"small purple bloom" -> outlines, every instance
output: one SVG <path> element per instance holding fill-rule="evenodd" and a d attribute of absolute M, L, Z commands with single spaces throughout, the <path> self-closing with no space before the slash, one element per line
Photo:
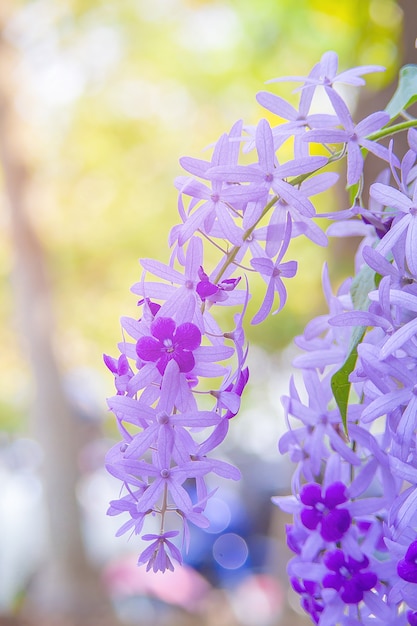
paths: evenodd
<path fill-rule="evenodd" d="M 335 482 L 326 489 L 324 497 L 322 497 L 321 487 L 318 483 L 305 484 L 301 490 L 300 495 L 301 502 L 305 505 L 300 514 L 301 520 L 305 527 L 311 530 L 315 530 L 320 525 L 320 534 L 325 541 L 338 541 L 343 536 L 350 526 L 351 520 L 350 512 L 343 508 L 336 508 L 341 504 L 347 501 L 345 484 L 339 482 Z"/>
<path fill-rule="evenodd" d="M 338 55 L 333 51 L 326 51 L 307 77 L 299 76 L 288 76 L 276 78 L 267 82 L 276 82 L 293 81 L 298 82 L 302 81 L 305 83 L 304 87 L 312 85 L 322 85 L 327 87 L 331 87 L 336 83 L 360 86 L 366 84 L 361 75 L 376 72 L 385 71 L 385 67 L 377 65 L 368 65 L 358 66 L 342 72 L 338 73 Z"/>
<path fill-rule="evenodd" d="M 129 365 L 128 359 L 125 354 L 121 354 L 118 359 L 104 354 L 103 357 L 104 362 L 107 367 L 114 375 L 115 385 L 118 395 L 124 395 L 126 392 L 128 384 L 133 375 L 133 373 Z"/>
<path fill-rule="evenodd" d="M 356 604 L 363 600 L 364 592 L 370 590 L 377 584 L 378 578 L 374 572 L 367 570 L 369 564 L 369 560 L 366 556 L 360 561 L 354 559 L 350 556 L 346 557 L 342 550 L 335 550 L 326 554 L 324 558 L 324 563 L 331 573 L 325 575 L 323 579 L 323 588 L 332 588 L 340 592 L 341 599 L 347 604 Z"/>
<path fill-rule="evenodd" d="M 159 535 L 153 534 L 147 534 L 142 537 L 143 540 L 152 542 L 142 553 L 138 560 L 138 566 L 147 562 L 146 571 L 151 569 L 155 572 L 159 571 L 163 572 L 167 569 L 173 571 L 174 568 L 166 549 L 168 549 L 172 558 L 182 564 L 182 557 L 180 552 L 176 546 L 168 539 L 178 535 L 178 531 L 168 531 Z"/>
<path fill-rule="evenodd" d="M 200 281 L 196 287 L 196 291 L 200 297 L 203 302 L 208 298 L 215 295 L 219 290 L 218 286 L 210 282 L 208 275 L 204 271 L 202 267 L 198 271 L 198 276 L 200 277 Z"/>
<path fill-rule="evenodd" d="M 198 348 L 201 342 L 201 334 L 198 328 L 193 324 L 188 322 L 181 324 L 177 327 L 175 321 L 171 318 L 159 317 L 153 321 L 150 328 L 152 336 L 141 337 L 136 344 L 136 350 L 139 357 L 145 361 L 150 361 L 155 362 L 160 373 L 163 375 L 169 361 L 173 359 L 177 362 L 180 372 L 188 372 L 192 370 L 195 364 L 195 360 L 192 351 Z"/>
<path fill-rule="evenodd" d="M 280 303 L 278 309 L 272 313 L 277 314 L 284 306 L 287 298 L 287 292 L 282 277 L 291 278 L 295 276 L 297 269 L 297 262 L 293 261 L 281 262 L 283 257 L 286 252 L 290 242 L 291 236 L 291 219 L 288 214 L 284 237 L 275 262 L 268 258 L 255 258 L 250 260 L 252 267 L 267 281 L 267 290 L 263 301 L 260 308 L 252 320 L 252 324 L 257 324 L 263 321 L 268 315 L 273 305 L 275 293 L 275 291 L 279 294 Z"/>
<path fill-rule="evenodd" d="M 355 125 L 353 121 L 346 105 L 340 96 L 333 90 L 328 89 L 327 92 L 344 129 L 330 130 L 326 129 L 314 130 L 304 135 L 303 139 L 308 142 L 331 143 L 338 143 L 342 142 L 346 144 L 347 154 L 347 179 L 348 187 L 358 182 L 362 174 L 363 168 L 363 158 L 361 152 L 361 147 L 366 149 L 375 154 L 380 158 L 389 161 L 390 154 L 388 148 L 366 138 L 376 131 L 380 130 L 389 120 L 389 115 L 383 111 L 373 113 Z"/>
<path fill-rule="evenodd" d="M 292 576 L 290 580 L 291 585 L 296 592 L 301 596 L 301 604 L 303 608 L 310 616 L 314 624 L 318 624 L 322 612 L 324 607 L 322 598 L 321 598 L 319 585 L 315 582 L 306 580 L 302 581 Z"/>

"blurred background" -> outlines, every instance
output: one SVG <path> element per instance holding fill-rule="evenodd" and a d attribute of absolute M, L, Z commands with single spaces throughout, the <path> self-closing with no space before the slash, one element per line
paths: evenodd
<path fill-rule="evenodd" d="M 300 263 L 299 276 L 288 285 L 289 302 L 279 317 L 249 329 L 251 383 L 223 454 L 242 469 L 244 478 L 239 485 L 222 484 L 209 506 L 210 531 L 195 531 L 185 567 L 172 574 L 153 575 L 136 566 L 139 538 L 113 537 L 122 520 L 106 517 L 107 502 L 118 495 L 119 485 L 103 472 L 104 453 L 118 436 L 111 416 L 107 413 L 105 398 L 113 393 L 113 382 L 102 361 L 102 353 L 117 355 L 120 315 L 135 315 L 136 301 L 128 289 L 140 276 L 138 258 L 149 256 L 168 261 L 167 233 L 177 221 L 174 177 L 181 173 L 177 158 L 183 155 L 198 156 L 239 118 L 254 125 L 263 113 L 254 97 L 268 79 L 286 74 L 305 75 L 326 49 L 338 52 L 342 69 L 361 64 L 383 64 L 388 71 L 367 78 L 368 89 L 356 102 L 358 118 L 385 106 L 394 88 L 399 66 L 416 61 L 417 7 L 414 0 L 257 0 L 0 0 L 0 334 L 1 344 L 0 423 L 0 625 L 88 626 L 139 625 L 294 626 L 308 623 L 288 587 L 286 576 L 285 516 L 269 503 L 272 495 L 288 492 L 291 469 L 278 455 L 276 443 L 283 429 L 279 398 L 287 389 L 292 352 L 287 346 L 310 318 L 323 310 L 320 282 L 322 261 L 333 257 L 332 276 L 335 285 L 352 271 L 351 246 L 323 250 L 297 240 L 295 254 Z M 343 188 L 325 199 L 328 211 L 345 198 Z M 278 84 L 272 90 L 290 98 L 291 86 Z"/>

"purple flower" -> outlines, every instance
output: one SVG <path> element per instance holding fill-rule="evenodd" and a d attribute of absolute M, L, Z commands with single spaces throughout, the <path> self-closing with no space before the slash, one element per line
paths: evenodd
<path fill-rule="evenodd" d="M 195 360 L 192 351 L 198 348 L 201 342 L 201 334 L 198 328 L 193 324 L 188 322 L 181 324 L 177 327 L 175 322 L 172 318 L 158 317 L 152 322 L 150 329 L 152 336 L 141 337 L 136 344 L 136 350 L 139 357 L 144 360 L 155 362 L 159 372 L 163 375 L 169 361 L 173 359 L 177 362 L 180 372 L 190 372 L 193 368 L 195 364 Z"/>
<path fill-rule="evenodd" d="M 401 236 L 405 233 L 405 258 L 407 262 L 408 268 L 414 276 L 417 274 L 417 248 L 416 244 L 417 230 L 417 183 L 414 187 L 412 198 L 408 195 L 388 185 L 378 183 L 374 183 L 370 189 L 370 195 L 385 206 L 395 208 L 399 213 L 395 218 L 391 228 L 378 245 L 376 249 L 379 253 L 385 256 L 395 245 L 399 240 Z"/>
<path fill-rule="evenodd" d="M 118 359 L 112 357 L 104 354 L 103 357 L 104 362 L 110 371 L 114 374 L 115 386 L 119 395 L 125 395 L 129 382 L 133 375 L 132 369 L 130 368 L 128 360 L 125 354 L 121 354 Z"/>
<path fill-rule="evenodd" d="M 315 624 L 319 623 L 320 616 L 324 607 L 323 601 L 321 597 L 319 585 L 315 582 L 307 580 L 302 581 L 294 577 L 290 577 L 290 582 L 295 592 L 301 596 L 301 604 L 304 610 L 308 613 Z"/>
<path fill-rule="evenodd" d="M 273 79 L 267 82 L 282 82 L 287 81 L 304 82 L 306 87 L 313 85 L 321 85 L 331 87 L 336 83 L 358 86 L 364 85 L 365 81 L 360 77 L 364 74 L 385 71 L 384 66 L 370 65 L 360 66 L 346 70 L 338 74 L 338 55 L 333 51 L 326 51 L 322 56 L 320 62 L 316 64 L 310 73 L 308 77 L 296 76 L 289 76 Z"/>
<path fill-rule="evenodd" d="M 298 112 L 290 103 L 278 96 L 265 91 L 257 93 L 257 100 L 263 107 L 282 118 L 287 119 L 287 123 L 281 124 L 273 129 L 273 134 L 286 138 L 294 136 L 294 156 L 297 158 L 308 156 L 308 148 L 305 143 L 301 140 L 307 129 L 333 127 L 337 124 L 338 119 L 335 115 L 323 114 L 309 114 L 310 107 L 314 92 L 314 88 L 302 90 L 299 105 Z"/>
<path fill-rule="evenodd" d="M 216 302 L 220 302 L 228 297 L 226 293 L 233 291 L 240 281 L 240 277 L 221 280 L 218 284 L 215 284 L 210 281 L 210 277 L 205 272 L 201 266 L 198 273 L 200 280 L 196 287 L 196 292 L 200 297 L 202 302 L 208 301 L 212 303 Z"/>
<path fill-rule="evenodd" d="M 200 282 L 196 285 L 196 291 L 200 297 L 203 303 L 207 299 L 211 297 L 216 295 L 219 291 L 219 287 L 216 285 L 210 282 L 208 275 L 205 273 L 202 267 L 199 268 L 198 274 L 200 278 Z"/>
<path fill-rule="evenodd" d="M 346 105 L 340 96 L 333 90 L 328 90 L 328 94 L 339 118 L 344 127 L 344 130 L 334 130 L 326 129 L 314 130 L 306 133 L 303 139 L 309 142 L 317 142 L 326 144 L 331 143 L 345 143 L 347 150 L 347 165 L 348 169 L 347 178 L 347 183 L 350 186 L 358 182 L 363 170 L 363 158 L 361 152 L 361 146 L 375 154 L 380 158 L 388 161 L 390 157 L 390 153 L 387 148 L 367 139 L 369 135 L 383 127 L 390 119 L 388 114 L 384 112 L 377 112 L 373 113 L 355 125 L 353 121 Z"/>
<path fill-rule="evenodd" d="M 404 580 L 411 583 L 417 583 L 417 540 L 412 542 L 406 552 L 404 558 L 399 561 L 397 568 L 397 572 L 400 577 Z"/>
<path fill-rule="evenodd" d="M 231 183 L 240 183 L 245 182 L 254 183 L 256 188 L 264 192 L 266 198 L 270 188 L 277 195 L 296 208 L 303 215 L 311 217 L 315 214 L 313 205 L 304 194 L 284 179 L 290 176 L 296 176 L 312 172 L 326 164 L 328 160 L 324 157 L 307 157 L 293 160 L 281 165 L 277 165 L 273 136 L 269 123 L 264 119 L 258 123 L 256 134 L 256 146 L 258 154 L 258 163 L 246 166 L 242 165 L 231 167 L 225 166 L 213 167 L 208 173 L 213 180 L 222 180 Z"/>
<path fill-rule="evenodd" d="M 168 531 L 158 535 L 154 534 L 149 534 L 143 535 L 142 539 L 146 541 L 153 541 L 141 554 L 138 560 L 138 566 L 147 562 L 146 571 L 151 569 L 155 572 L 159 571 L 163 572 L 167 569 L 173 571 L 174 567 L 167 552 L 168 550 L 172 558 L 182 564 L 182 557 L 180 552 L 176 546 L 169 539 L 178 535 L 178 531 Z"/>
<path fill-rule="evenodd" d="M 344 484 L 340 482 L 336 482 L 328 486 L 323 497 L 321 487 L 318 483 L 307 484 L 302 487 L 300 494 L 301 502 L 305 505 L 300 514 L 302 523 L 310 530 L 314 530 L 320 525 L 320 534 L 325 541 L 339 541 L 351 525 L 351 517 L 347 509 L 337 507 L 347 501 L 346 488 Z"/>
<path fill-rule="evenodd" d="M 267 290 L 262 304 L 259 310 L 253 318 L 252 323 L 257 324 L 263 321 L 269 313 L 273 305 L 275 290 L 279 295 L 280 301 L 279 308 L 273 313 L 275 314 L 279 312 L 285 304 L 287 296 L 285 286 L 281 277 L 290 278 L 295 276 L 297 269 L 297 261 L 290 261 L 281 263 L 282 258 L 287 250 L 291 236 L 291 219 L 288 214 L 286 228 L 283 241 L 279 252 L 275 262 L 268 258 L 257 258 L 251 259 L 251 265 L 257 271 L 266 279 L 267 285 Z"/>
<path fill-rule="evenodd" d="M 188 210 L 188 216 L 183 209 L 181 212 L 184 223 L 174 228 L 170 239 L 177 238 L 180 247 L 199 229 L 210 234 L 216 219 L 223 233 L 222 236 L 230 238 L 233 233 L 235 225 L 232 216 L 234 210 L 243 210 L 248 202 L 258 198 L 265 193 L 254 185 L 244 186 L 228 185 L 220 180 L 213 180 L 210 187 L 191 177 L 181 176 L 176 179 L 175 183 L 180 193 L 180 201 L 183 193 L 192 197 Z M 180 159 L 181 165 L 188 171 L 201 178 L 208 179 L 207 172 L 211 167 L 236 165 L 239 153 L 239 144 L 237 140 L 241 134 L 242 124 L 238 122 L 233 127 L 229 135 L 225 134 L 218 140 L 214 149 L 211 163 L 195 159 L 187 158 Z"/>
<path fill-rule="evenodd" d="M 324 588 L 332 588 L 339 592 L 342 600 L 347 604 L 356 604 L 363 600 L 364 592 L 370 590 L 377 584 L 378 578 L 374 572 L 368 570 L 369 560 L 365 555 L 361 562 L 349 556 L 346 557 L 342 550 L 336 550 L 327 553 L 324 558 L 324 563 L 331 573 L 325 575 L 322 582 Z"/>
<path fill-rule="evenodd" d="M 145 513 L 137 511 L 137 504 L 146 486 L 144 483 L 142 488 L 135 492 L 131 491 L 127 494 L 118 500 L 111 501 L 106 515 L 113 516 L 128 512 L 130 515 L 130 519 L 121 526 L 115 536 L 120 536 L 129 530 L 133 530 L 135 534 L 139 534 L 141 532 L 145 518 Z"/>

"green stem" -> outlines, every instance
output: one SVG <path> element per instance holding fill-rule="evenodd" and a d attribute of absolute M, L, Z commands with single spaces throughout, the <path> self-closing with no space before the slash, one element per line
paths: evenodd
<path fill-rule="evenodd" d="M 237 255 L 241 247 L 242 246 L 235 245 L 227 255 L 227 258 L 224 264 L 215 278 L 213 282 L 218 283 L 226 270 L 233 262 Z M 278 196 L 274 196 L 268 204 L 264 208 L 260 216 L 256 222 L 245 232 L 242 238 L 245 242 L 248 239 L 259 223 L 272 207 L 278 200 L 279 198 Z"/>
<path fill-rule="evenodd" d="M 164 489 L 162 506 L 160 511 L 161 515 L 161 519 L 160 534 L 164 534 L 164 529 L 165 515 L 167 511 L 168 506 L 167 505 L 167 497 L 168 491 L 167 486 L 165 483 Z"/>
<path fill-rule="evenodd" d="M 371 141 L 377 141 L 382 138 L 391 136 L 402 131 L 406 130 L 410 128 L 417 127 L 417 120 L 408 120 L 394 125 L 389 127 L 383 128 L 380 130 L 367 136 L 367 139 Z"/>

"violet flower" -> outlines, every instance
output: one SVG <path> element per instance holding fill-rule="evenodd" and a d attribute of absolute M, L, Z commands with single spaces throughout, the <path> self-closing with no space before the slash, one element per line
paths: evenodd
<path fill-rule="evenodd" d="M 348 510 L 338 506 L 348 501 L 345 484 L 339 482 L 335 482 L 327 487 L 323 497 L 321 486 L 316 483 L 305 484 L 300 491 L 300 499 L 304 506 L 300 514 L 301 522 L 310 530 L 314 530 L 319 526 L 321 535 L 325 541 L 339 541 L 351 524 L 351 516 Z"/>
<path fill-rule="evenodd" d="M 339 592 L 342 600 L 347 604 L 357 604 L 363 600 L 364 592 L 369 591 L 377 584 L 378 578 L 376 574 L 368 569 L 369 565 L 369 560 L 366 556 L 360 561 L 354 559 L 340 550 L 334 550 L 326 554 L 324 558 L 324 563 L 330 572 L 323 579 L 323 588 L 332 588 Z"/>
<path fill-rule="evenodd" d="M 291 236 L 291 222 L 288 215 L 286 228 L 281 247 L 274 262 L 268 258 L 257 258 L 251 259 L 251 265 L 267 281 L 267 290 L 262 305 L 252 320 L 252 324 L 257 324 L 263 321 L 269 313 L 273 305 L 275 292 L 278 293 L 280 301 L 279 308 L 273 314 L 278 313 L 285 304 L 287 296 L 286 290 L 282 278 L 290 278 L 295 276 L 297 269 L 297 261 L 289 261 L 281 263 L 282 258 L 287 250 Z"/>
<path fill-rule="evenodd" d="M 152 542 L 141 554 L 138 559 L 138 565 L 146 563 L 146 572 L 151 569 L 155 572 L 168 570 L 175 571 L 171 559 L 172 558 L 182 565 L 182 556 L 180 551 L 170 539 L 179 535 L 178 531 L 167 531 L 158 535 L 154 534 L 147 534 L 142 537 L 143 540 Z"/>
<path fill-rule="evenodd" d="M 231 183 L 254 183 L 258 189 L 267 194 L 271 188 L 274 193 L 299 210 L 301 214 L 311 217 L 315 214 L 314 207 L 305 195 L 285 180 L 288 177 L 309 173 L 325 165 L 328 160 L 324 157 L 309 157 L 297 159 L 278 166 L 276 157 L 272 132 L 269 123 L 265 120 L 260 120 L 256 132 L 256 146 L 258 154 L 258 163 L 246 166 L 238 165 L 233 167 L 225 166 L 213 167 L 208 173 L 213 180 L 221 180 Z"/>
<path fill-rule="evenodd" d="M 323 129 L 310 131 L 303 136 L 304 141 L 311 142 L 317 142 L 326 144 L 333 143 L 345 143 L 347 151 L 347 184 L 350 186 L 358 182 L 362 174 L 363 168 L 363 158 L 361 152 L 361 147 L 365 148 L 382 159 L 389 161 L 390 154 L 388 148 L 366 138 L 371 134 L 380 129 L 388 123 L 390 118 L 388 114 L 384 112 L 377 112 L 373 113 L 355 125 L 348 109 L 341 97 L 334 90 L 328 90 L 328 93 L 340 121 L 344 127 L 344 130 L 335 130 Z"/>
<path fill-rule="evenodd" d="M 320 85 L 330 87 L 337 83 L 355 86 L 360 86 L 366 84 L 361 75 L 376 72 L 385 71 L 385 67 L 377 65 L 368 65 L 358 66 L 342 72 L 338 73 L 338 55 L 333 51 L 326 51 L 322 56 L 319 63 L 316 64 L 313 69 L 307 77 L 299 76 L 288 76 L 275 78 L 267 82 L 283 82 L 287 81 L 304 82 L 305 87 Z"/>
<path fill-rule="evenodd" d="M 197 349 L 201 342 L 201 334 L 198 328 L 193 324 L 188 322 L 181 324 L 177 327 L 175 322 L 172 318 L 158 317 L 151 324 L 151 336 L 140 338 L 137 343 L 136 348 L 138 356 L 143 360 L 155 362 L 160 373 L 163 374 L 169 361 L 173 359 L 177 362 L 180 372 L 188 372 L 192 370 L 195 364 L 195 359 L 192 352 Z"/>

